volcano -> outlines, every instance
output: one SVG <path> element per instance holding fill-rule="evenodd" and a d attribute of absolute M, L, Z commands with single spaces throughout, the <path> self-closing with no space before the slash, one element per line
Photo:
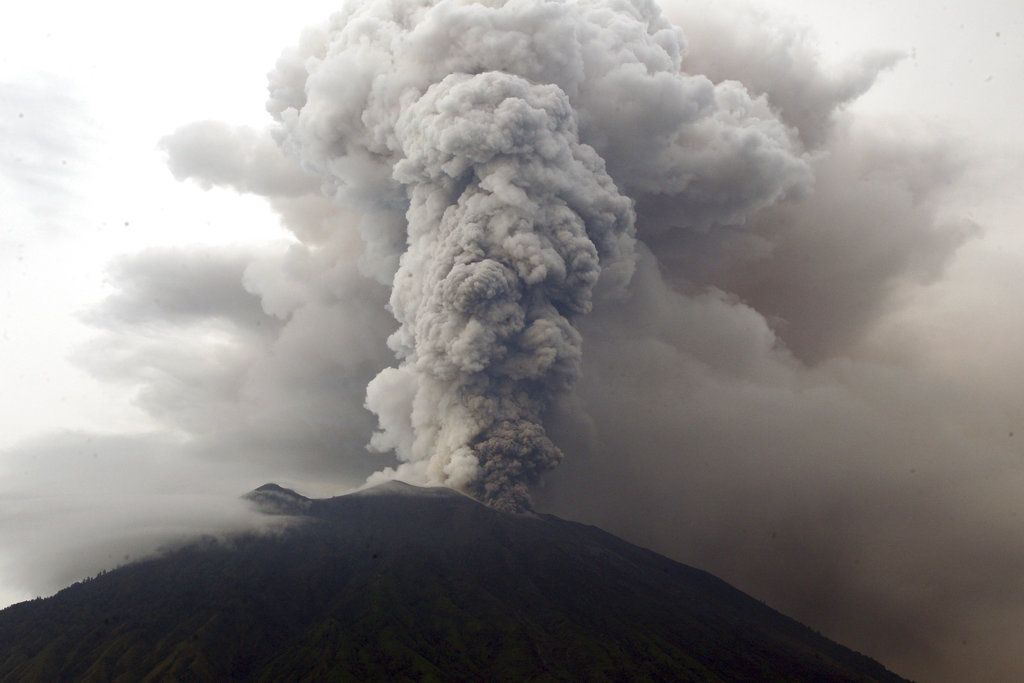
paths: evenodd
<path fill-rule="evenodd" d="M 73 585 L 51 597 L 17 604 L 0 611 L 0 681 L 107 680 L 484 680 L 903 681 L 880 664 L 834 642 L 712 576 L 616 538 L 600 529 L 542 514 L 501 512 L 454 491 L 393 482 L 341 497 L 313 500 L 271 483 L 246 495 L 263 513 L 283 516 L 278 531 L 197 541 Z"/>

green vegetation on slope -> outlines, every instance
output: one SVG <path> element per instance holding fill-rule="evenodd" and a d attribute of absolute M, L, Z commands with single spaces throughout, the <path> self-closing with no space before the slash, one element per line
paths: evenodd
<path fill-rule="evenodd" d="M 832 642 L 708 575 L 627 543 L 597 529 L 548 517 L 517 516 L 494 511 L 456 494 L 437 496 L 348 496 L 309 504 L 306 520 L 281 534 L 199 542 L 154 559 L 129 565 L 64 590 L 52 598 L 15 605 L 0 612 L 0 681 L 320 680 L 725 680 L 900 680 L 877 663 Z"/>

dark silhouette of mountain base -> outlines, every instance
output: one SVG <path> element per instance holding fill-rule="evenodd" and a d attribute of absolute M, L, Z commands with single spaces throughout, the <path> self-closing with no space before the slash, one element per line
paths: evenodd
<path fill-rule="evenodd" d="M 300 516 L 300 521 L 277 533 L 244 535 L 226 541 L 204 540 L 71 586 L 50 598 L 17 604 L 0 612 L 0 681 L 441 680 L 903 681 L 874 661 L 833 642 L 707 574 L 625 542 L 598 529 L 549 516 L 498 512 L 448 489 L 423 489 L 393 482 L 368 491 L 326 500 L 311 500 L 272 484 L 247 496 L 267 512 Z"/>

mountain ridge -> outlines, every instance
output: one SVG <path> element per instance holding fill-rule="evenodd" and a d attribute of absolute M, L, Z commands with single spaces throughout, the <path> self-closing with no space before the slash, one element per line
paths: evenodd
<path fill-rule="evenodd" d="M 0 680 L 110 679 L 191 680 L 450 680 L 454 679 L 535 680 L 903 680 L 876 662 L 831 641 L 703 571 L 682 565 L 592 527 L 546 515 L 518 515 L 497 511 L 457 492 L 391 484 L 329 499 L 310 499 L 277 485 L 264 485 L 246 496 L 272 513 L 306 518 L 275 533 L 199 541 L 161 556 L 122 567 L 47 598 L 0 610 Z"/>

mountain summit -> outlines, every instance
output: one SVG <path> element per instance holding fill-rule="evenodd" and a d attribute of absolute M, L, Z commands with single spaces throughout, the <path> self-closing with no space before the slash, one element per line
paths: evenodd
<path fill-rule="evenodd" d="M 18 604 L 0 612 L 0 680 L 762 680 L 902 681 L 876 662 L 831 641 L 700 570 L 687 567 L 591 527 L 550 516 L 499 512 L 454 491 L 393 482 L 340 497 L 316 501 L 271 483 L 246 495 L 262 511 L 297 518 L 285 530 L 270 534 L 249 534 L 222 541 L 204 540 L 74 585 L 50 598 Z"/>

